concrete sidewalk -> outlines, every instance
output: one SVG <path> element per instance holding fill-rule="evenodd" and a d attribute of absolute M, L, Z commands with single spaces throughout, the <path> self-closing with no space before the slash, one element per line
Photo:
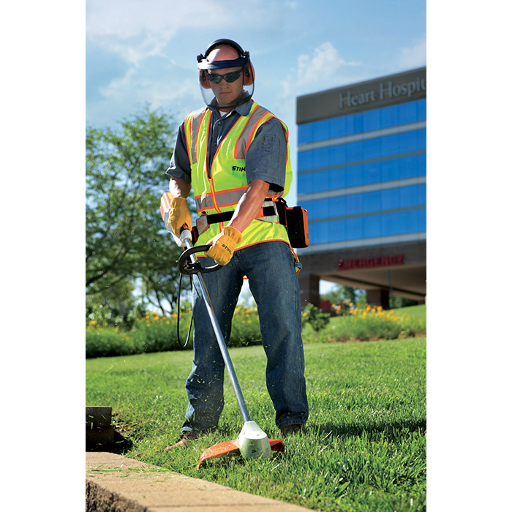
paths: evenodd
<path fill-rule="evenodd" d="M 127 512 L 204 512 L 211 506 L 216 512 L 246 510 L 253 512 L 305 512 L 309 509 L 234 490 L 214 483 L 182 475 L 115 454 L 106 452 L 86 452 L 86 511 L 108 512 L 106 511 Z"/>

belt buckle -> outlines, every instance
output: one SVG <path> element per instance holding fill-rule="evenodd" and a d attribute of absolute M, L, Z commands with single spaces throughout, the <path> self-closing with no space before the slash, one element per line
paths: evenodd
<path fill-rule="evenodd" d="M 274 215 L 266 216 L 265 216 L 260 219 L 269 222 L 273 223 L 277 223 L 279 222 L 279 218 L 276 201 L 264 201 L 262 205 L 262 209 L 267 207 L 272 206 L 274 211 Z"/>
<path fill-rule="evenodd" d="M 208 229 L 209 225 L 207 219 L 207 215 L 204 215 L 199 217 L 196 221 L 196 225 L 198 232 L 198 236 L 205 232 Z"/>

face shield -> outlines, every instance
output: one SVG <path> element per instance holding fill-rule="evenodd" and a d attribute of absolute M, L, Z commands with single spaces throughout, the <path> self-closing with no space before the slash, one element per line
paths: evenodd
<path fill-rule="evenodd" d="M 211 44 L 204 55 L 197 56 L 200 88 L 204 101 L 209 108 L 221 109 L 228 108 L 232 109 L 250 100 L 254 92 L 254 69 L 250 60 L 249 52 L 244 52 L 236 43 L 225 40 L 220 40 Z M 221 44 L 227 44 L 234 47 L 238 51 L 240 56 L 236 59 L 230 60 L 220 60 L 209 62 L 207 59 L 208 55 L 212 49 Z M 219 72 L 216 70 L 223 70 L 231 68 L 228 73 Z"/>

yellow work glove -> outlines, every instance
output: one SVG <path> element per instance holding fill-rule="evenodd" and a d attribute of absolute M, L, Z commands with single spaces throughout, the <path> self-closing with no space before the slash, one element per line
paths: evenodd
<path fill-rule="evenodd" d="M 170 199 L 170 208 L 168 222 L 172 230 L 176 236 L 180 236 L 180 231 L 183 225 L 187 224 L 189 230 L 192 230 L 192 221 L 191 214 L 189 210 L 186 198 L 182 197 L 175 197 Z"/>
<path fill-rule="evenodd" d="M 221 232 L 206 244 L 213 246 L 206 252 L 206 255 L 211 257 L 220 265 L 224 266 L 231 260 L 236 244 L 242 240 L 242 233 L 235 228 L 230 226 L 225 226 Z"/>

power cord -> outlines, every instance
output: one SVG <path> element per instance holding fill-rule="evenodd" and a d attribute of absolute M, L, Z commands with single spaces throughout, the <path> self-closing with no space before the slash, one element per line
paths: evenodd
<path fill-rule="evenodd" d="M 178 311 L 177 322 L 177 337 L 179 345 L 183 348 L 185 348 L 189 342 L 193 321 L 193 316 L 191 316 L 188 332 L 185 344 L 181 344 L 180 331 L 179 327 L 180 325 L 180 318 L 181 310 L 180 303 L 182 283 L 183 274 L 180 273 L 177 306 Z M 190 280 L 191 290 L 193 286 L 192 281 L 192 275 L 190 275 Z"/>

